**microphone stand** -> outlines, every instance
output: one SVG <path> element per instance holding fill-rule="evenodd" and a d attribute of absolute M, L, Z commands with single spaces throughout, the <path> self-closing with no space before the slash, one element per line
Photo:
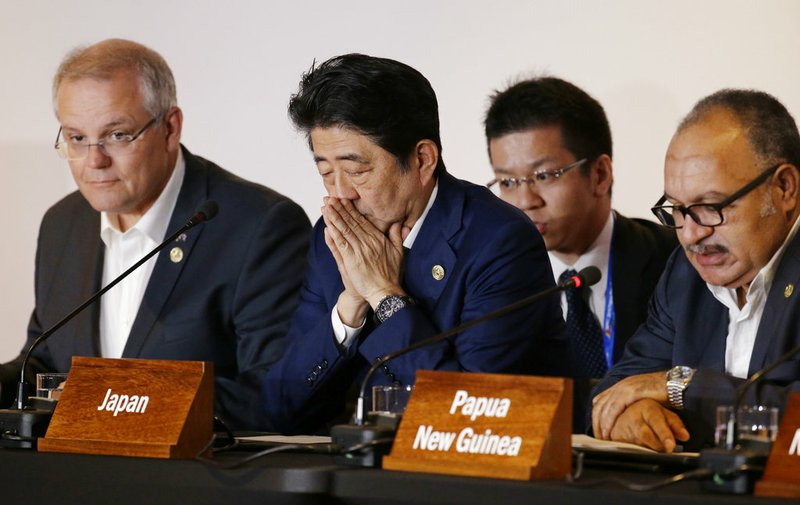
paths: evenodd
<path fill-rule="evenodd" d="M 398 350 L 387 354 L 372 363 L 360 385 L 354 418 L 354 424 L 332 426 L 331 433 L 333 443 L 346 447 L 374 444 L 376 440 L 393 436 L 396 426 L 369 426 L 365 425 L 365 403 L 366 389 L 370 380 L 379 368 L 389 361 L 421 348 L 441 342 L 452 336 L 483 322 L 495 319 L 530 305 L 559 292 L 584 285 L 591 286 L 600 281 L 601 273 L 597 267 L 591 266 L 585 268 L 575 275 L 553 287 L 525 298 L 477 318 L 469 321 Z M 378 452 L 372 445 L 372 451 L 367 451 L 361 456 L 348 455 L 339 461 L 346 464 L 364 466 L 378 466 L 382 455 L 389 451 Z"/>
<path fill-rule="evenodd" d="M 197 225 L 214 217 L 219 209 L 214 201 L 205 201 L 198 210 L 184 225 L 124 272 L 101 289 L 95 293 L 64 317 L 37 337 L 28 349 L 22 361 L 19 381 L 17 387 L 17 395 L 13 408 L 0 410 L 0 447 L 35 448 L 37 439 L 45 434 L 48 425 L 52 414 L 51 410 L 27 407 L 26 403 L 28 392 L 28 385 L 25 379 L 27 366 L 34 350 L 55 332 L 75 317 L 130 274 L 172 242 L 183 233 Z"/>
<path fill-rule="evenodd" d="M 727 420 L 726 431 L 725 448 L 708 449 L 701 451 L 700 466 L 715 470 L 718 474 L 733 475 L 726 480 L 722 478 L 705 483 L 705 488 L 713 491 L 738 494 L 743 494 L 752 492 L 756 478 L 761 475 L 771 447 L 771 442 L 749 442 L 740 446 L 737 435 L 738 427 L 737 414 L 746 394 L 753 385 L 758 386 L 767 374 L 782 364 L 789 361 L 800 353 L 800 346 L 796 346 L 776 359 L 773 363 L 757 371 L 737 388 L 731 412 Z M 748 471 L 732 472 L 735 468 L 750 467 Z"/>

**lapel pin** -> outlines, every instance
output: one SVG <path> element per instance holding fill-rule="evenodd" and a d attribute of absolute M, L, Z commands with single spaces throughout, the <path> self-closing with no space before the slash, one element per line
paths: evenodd
<path fill-rule="evenodd" d="M 788 298 L 793 294 L 794 286 L 792 283 L 788 283 L 790 284 L 787 284 L 784 290 L 784 298 Z"/>
<path fill-rule="evenodd" d="M 431 271 L 432 275 L 435 280 L 440 281 L 444 278 L 445 274 L 445 270 L 442 266 L 437 264 L 433 266 Z"/>
<path fill-rule="evenodd" d="M 182 249 L 179 247 L 173 247 L 170 251 L 170 260 L 174 263 L 178 263 L 182 261 L 184 255 Z"/>
<path fill-rule="evenodd" d="M 187 238 L 187 237 L 186 233 L 182 233 L 182 234 L 178 236 L 175 240 L 177 242 L 185 242 Z"/>

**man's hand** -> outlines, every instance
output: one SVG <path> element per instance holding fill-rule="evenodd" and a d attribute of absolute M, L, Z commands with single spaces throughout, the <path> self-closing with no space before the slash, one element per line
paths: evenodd
<path fill-rule="evenodd" d="M 661 452 L 672 452 L 676 445 L 676 440 L 684 442 L 689 440 L 689 434 L 679 416 L 656 401 L 651 399 L 643 399 L 633 403 L 617 418 L 610 435 L 610 440 L 637 444 Z"/>
<path fill-rule="evenodd" d="M 321 212 L 326 225 L 325 240 L 334 257 L 346 290 L 340 295 L 337 305 L 341 321 L 349 326 L 359 326 L 369 306 L 375 307 L 382 298 L 390 294 L 401 295 L 405 294 L 400 285 L 400 267 L 403 256 L 401 225 L 397 223 L 392 224 L 387 237 L 355 209 L 351 201 L 327 196 Z"/>
<path fill-rule="evenodd" d="M 666 388 L 666 372 L 652 372 L 654 373 L 636 375 L 625 378 L 610 388 L 600 393 L 593 399 L 592 418 L 592 424 L 595 437 L 601 439 L 609 439 L 618 417 L 631 405 L 635 402 L 644 399 L 651 399 L 666 406 L 668 400 Z"/>

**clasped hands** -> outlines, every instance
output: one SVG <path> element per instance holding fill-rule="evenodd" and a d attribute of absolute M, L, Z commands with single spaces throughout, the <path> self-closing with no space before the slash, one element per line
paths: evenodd
<path fill-rule="evenodd" d="M 337 302 L 337 310 L 342 323 L 352 327 L 357 327 L 361 325 L 370 307 L 375 309 L 382 298 L 388 295 L 405 295 L 401 286 L 400 269 L 403 257 L 403 240 L 411 230 L 402 227 L 402 223 L 392 223 L 387 233 L 382 232 L 357 210 L 351 201 L 328 196 L 323 198 L 322 216 L 326 226 L 324 234 L 325 241 L 335 260 L 345 288 Z"/>
<path fill-rule="evenodd" d="M 689 439 L 689 433 L 678 415 L 667 407 L 668 403 L 666 387 L 665 371 L 627 377 L 608 389 L 600 393 L 593 399 L 592 416 L 592 424 L 595 438 L 631 443 L 647 447 L 660 452 L 672 452 L 678 440 L 684 442 Z"/>

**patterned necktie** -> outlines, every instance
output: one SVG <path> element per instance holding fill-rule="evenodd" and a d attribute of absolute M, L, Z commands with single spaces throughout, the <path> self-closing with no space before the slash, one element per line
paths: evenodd
<path fill-rule="evenodd" d="M 578 375 L 597 379 L 603 376 L 607 370 L 603 346 L 603 333 L 597 319 L 590 309 L 587 300 L 590 291 L 585 287 L 575 289 L 569 289 L 565 292 L 567 304 L 566 328 L 577 357 Z M 578 273 L 573 269 L 568 269 L 561 274 L 558 281 L 562 282 Z"/>

